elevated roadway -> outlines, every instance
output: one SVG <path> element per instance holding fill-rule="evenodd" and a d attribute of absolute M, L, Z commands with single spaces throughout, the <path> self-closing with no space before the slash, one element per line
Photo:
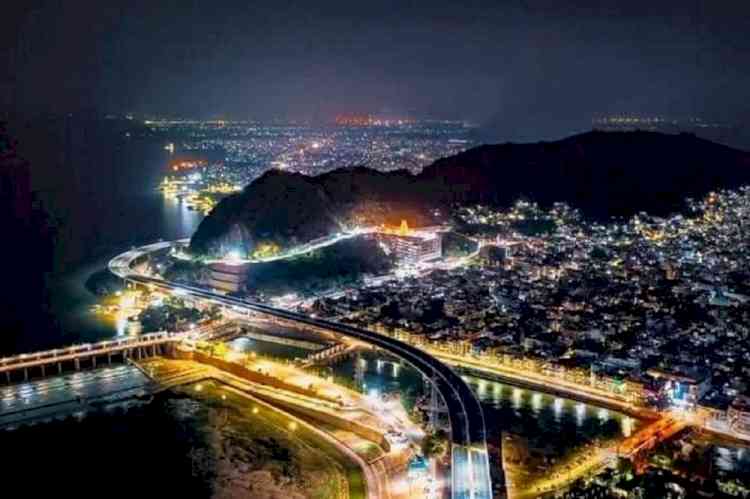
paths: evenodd
<path fill-rule="evenodd" d="M 132 267 L 135 261 L 151 252 L 166 249 L 170 243 L 158 243 L 126 252 L 110 261 L 109 268 L 112 273 L 127 281 L 173 294 L 230 308 L 234 311 L 265 315 L 288 321 L 334 332 L 372 345 L 394 354 L 408 363 L 432 381 L 447 406 L 451 430 L 452 456 L 452 499 L 492 499 L 492 494 L 484 419 L 481 405 L 467 384 L 450 368 L 427 353 L 403 342 L 364 329 L 316 318 L 261 304 L 219 294 L 203 288 L 181 284 L 142 274 Z"/>

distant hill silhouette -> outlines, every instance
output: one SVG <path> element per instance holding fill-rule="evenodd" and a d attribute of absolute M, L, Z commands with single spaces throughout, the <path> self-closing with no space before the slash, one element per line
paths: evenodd
<path fill-rule="evenodd" d="M 437 209 L 444 214 L 451 205 L 479 203 L 504 206 L 523 196 L 545 205 L 563 201 L 579 209 L 588 217 L 601 220 L 630 216 L 642 211 L 661 216 L 683 209 L 685 198 L 701 196 L 712 190 L 750 184 L 750 154 L 686 134 L 672 135 L 650 132 L 601 132 L 595 131 L 573 136 L 559 141 L 519 144 L 484 145 L 435 162 L 415 176 L 403 171 L 384 173 L 361 167 L 344 168 L 314 177 L 274 170 L 268 172 L 237 194 L 224 199 L 201 224 L 191 240 L 192 250 L 203 253 L 219 253 L 238 246 L 249 250 L 260 240 L 271 240 L 286 245 L 323 236 L 352 223 L 394 223 L 405 217 L 412 225 L 431 223 Z"/>

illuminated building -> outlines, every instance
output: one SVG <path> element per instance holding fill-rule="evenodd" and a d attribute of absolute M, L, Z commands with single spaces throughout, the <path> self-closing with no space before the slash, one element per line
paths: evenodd
<path fill-rule="evenodd" d="M 399 261 L 411 263 L 435 259 L 442 257 L 442 233 L 427 228 L 418 230 L 409 229 L 407 222 L 403 220 L 397 229 L 384 228 L 370 235 L 390 254 L 393 254 Z"/>
<path fill-rule="evenodd" d="M 239 263 L 216 262 L 209 265 L 210 275 L 209 285 L 216 290 L 227 292 L 237 292 L 244 288 L 247 278 L 247 264 Z"/>
<path fill-rule="evenodd" d="M 734 401 L 729 408 L 727 414 L 730 426 L 734 431 L 748 435 L 750 435 L 750 397 L 746 396 L 739 396 Z"/>
<path fill-rule="evenodd" d="M 699 369 L 684 369 L 680 370 L 675 368 L 669 371 L 658 369 L 648 369 L 647 374 L 658 380 L 663 382 L 661 390 L 667 398 L 672 404 L 681 406 L 688 405 L 694 405 L 706 394 L 711 387 L 711 379 L 710 374 Z"/>

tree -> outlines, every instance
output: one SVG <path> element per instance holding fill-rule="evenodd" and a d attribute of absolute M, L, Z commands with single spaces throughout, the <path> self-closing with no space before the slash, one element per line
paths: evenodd
<path fill-rule="evenodd" d="M 623 457 L 619 457 L 617 461 L 617 471 L 620 475 L 628 480 L 632 479 L 634 472 L 634 468 L 632 462 L 628 459 Z"/>
<path fill-rule="evenodd" d="M 444 454 L 447 448 L 446 442 L 447 434 L 442 430 L 437 430 L 437 431 L 426 435 L 421 444 L 422 455 L 426 458 L 430 458 Z"/>

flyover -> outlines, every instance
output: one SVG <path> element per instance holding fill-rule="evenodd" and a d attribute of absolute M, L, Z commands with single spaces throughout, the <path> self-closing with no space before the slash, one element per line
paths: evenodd
<path fill-rule="evenodd" d="M 295 323 L 330 331 L 365 342 L 391 353 L 406 361 L 432 382 L 447 406 L 450 425 L 452 463 L 451 467 L 452 499 L 491 499 L 493 495 L 491 485 L 484 419 L 481 405 L 467 384 L 450 368 L 427 353 L 403 342 L 364 329 L 312 317 L 216 293 L 203 288 L 181 284 L 142 274 L 132 267 L 134 262 L 148 256 L 151 252 L 168 249 L 172 243 L 160 242 L 123 253 L 110 261 L 109 269 L 112 273 L 129 282 L 186 297 L 231 308 L 235 311 L 265 315 Z"/>

